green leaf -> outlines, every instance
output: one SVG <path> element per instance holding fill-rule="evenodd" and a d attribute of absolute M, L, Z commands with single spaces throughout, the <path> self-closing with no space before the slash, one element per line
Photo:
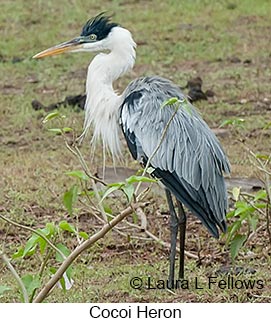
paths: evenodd
<path fill-rule="evenodd" d="M 62 131 L 65 133 L 69 133 L 73 131 L 73 129 L 69 127 L 66 127 L 62 128 Z"/>
<path fill-rule="evenodd" d="M 95 197 L 96 195 L 94 191 L 80 191 L 78 194 L 78 196 L 86 196 Z"/>
<path fill-rule="evenodd" d="M 63 229 L 62 230 L 74 233 L 76 233 L 76 230 L 74 226 L 70 224 L 67 221 L 63 220 L 65 221 L 61 221 L 59 224 L 59 228 Z"/>
<path fill-rule="evenodd" d="M 38 241 L 41 254 L 44 254 L 45 248 L 46 250 L 47 242 L 45 240 L 40 237 Z"/>
<path fill-rule="evenodd" d="M 101 204 L 103 200 L 109 195 L 115 191 L 119 189 L 124 185 L 122 183 L 120 186 L 120 184 L 117 186 L 113 186 L 108 188 L 103 195 L 101 200 L 100 202 Z"/>
<path fill-rule="evenodd" d="M 67 247 L 61 243 L 58 243 L 56 246 L 66 257 L 69 256 L 70 252 L 71 251 L 67 248 L 69 247 Z M 59 262 L 63 262 L 63 259 L 61 255 L 57 252 L 56 253 L 56 260 Z"/>
<path fill-rule="evenodd" d="M 45 123 L 46 123 L 50 120 L 52 120 L 56 118 L 60 117 L 60 113 L 58 111 L 54 111 L 56 112 L 53 112 L 47 115 L 42 122 Z"/>
<path fill-rule="evenodd" d="M 48 130 L 48 131 L 54 133 L 58 135 L 61 135 L 62 134 L 62 130 L 59 128 L 51 128 L 49 129 Z"/>
<path fill-rule="evenodd" d="M 73 185 L 72 188 L 64 193 L 63 201 L 64 205 L 68 211 L 71 216 L 73 212 L 73 206 L 77 199 L 78 195 L 78 189 L 77 185 Z"/>
<path fill-rule="evenodd" d="M 178 102 L 179 102 L 179 98 L 175 97 L 173 97 L 167 100 L 162 103 L 161 108 L 162 110 L 165 106 L 169 105 L 173 105 Z"/>
<path fill-rule="evenodd" d="M 265 203 L 256 203 L 254 204 L 256 208 L 261 209 L 262 209 L 266 208 L 267 204 Z"/>
<path fill-rule="evenodd" d="M 243 246 L 246 239 L 246 235 L 236 234 L 234 238 L 232 239 L 230 248 L 231 258 L 234 259 L 235 259 L 238 254 L 241 247 Z"/>
<path fill-rule="evenodd" d="M 83 238 L 85 240 L 86 240 L 90 237 L 89 236 L 86 232 L 82 231 L 80 231 L 79 234 L 79 236 Z"/>
<path fill-rule="evenodd" d="M 248 204 L 247 202 L 240 200 L 235 203 L 235 208 L 246 208 Z"/>
<path fill-rule="evenodd" d="M 24 249 L 23 247 L 19 247 L 17 251 L 12 255 L 12 259 L 22 258 L 24 253 Z"/>
<path fill-rule="evenodd" d="M 124 186 L 123 185 L 122 189 L 125 194 L 127 197 L 129 204 L 132 200 L 134 192 L 134 188 L 133 184 L 128 184 Z"/>
<path fill-rule="evenodd" d="M 103 202 L 103 207 L 105 212 L 111 215 L 113 214 L 113 212 L 111 208 L 108 204 L 104 203 Z"/>
<path fill-rule="evenodd" d="M 243 215 L 247 216 L 247 214 L 252 213 L 256 210 L 255 209 L 254 207 L 243 201 L 239 201 L 236 203 L 236 207 L 235 214 L 233 215 L 238 216 Z M 239 202 L 241 203 L 238 203 Z"/>
<path fill-rule="evenodd" d="M 240 195 L 241 187 L 234 187 L 232 190 L 233 199 L 236 201 L 238 201 Z"/>
<path fill-rule="evenodd" d="M 235 214 L 235 210 L 228 212 L 226 216 L 227 220 L 228 219 L 232 218 Z"/>
<path fill-rule="evenodd" d="M 24 248 L 23 255 L 21 256 L 25 257 L 28 253 L 36 248 L 39 238 L 39 236 L 35 234 L 34 233 L 26 243 L 25 247 Z"/>
<path fill-rule="evenodd" d="M 0 296 L 6 292 L 7 291 L 11 290 L 11 288 L 7 286 L 3 285 L 0 285 Z"/>
<path fill-rule="evenodd" d="M 222 122 L 220 126 L 219 126 L 220 128 L 225 126 L 228 125 L 238 126 L 244 128 L 243 124 L 245 121 L 245 120 L 241 118 L 238 118 L 234 119 L 228 119 Z"/>
<path fill-rule="evenodd" d="M 255 155 L 256 158 L 264 160 L 268 160 L 270 157 L 267 155 L 261 154 L 259 153 Z"/>
<path fill-rule="evenodd" d="M 257 227 L 258 221 L 259 220 L 257 215 L 253 215 L 255 216 L 251 216 L 247 219 L 249 219 L 249 223 L 253 231 L 255 232 Z"/>
<path fill-rule="evenodd" d="M 221 128 L 227 125 L 229 125 L 233 123 L 233 120 L 229 119 L 226 120 L 225 120 L 220 124 L 219 128 Z"/>
<path fill-rule="evenodd" d="M 28 295 L 31 295 L 34 291 L 35 290 L 41 286 L 41 282 L 39 277 L 40 276 L 36 275 L 27 274 L 22 277 L 22 280 L 27 291 Z"/>
<path fill-rule="evenodd" d="M 233 223 L 233 224 L 229 226 L 228 230 L 228 234 L 226 244 L 228 245 L 231 240 L 233 235 L 239 230 L 242 224 L 241 220 L 238 220 Z"/>
<path fill-rule="evenodd" d="M 115 187 L 119 189 L 121 186 L 125 185 L 125 182 L 118 182 L 116 183 L 111 183 L 106 186 L 109 187 Z"/>
<path fill-rule="evenodd" d="M 46 229 L 47 229 L 49 233 L 48 237 L 49 235 L 49 237 L 54 235 L 56 232 L 56 228 L 54 223 L 50 222 L 49 222 L 47 223 L 46 224 Z"/>
<path fill-rule="evenodd" d="M 130 184 L 138 182 L 152 182 L 154 183 L 158 181 L 156 180 L 148 177 L 140 176 L 133 175 L 126 179 L 126 181 L 129 185 Z"/>
<path fill-rule="evenodd" d="M 88 176 L 83 172 L 79 170 L 74 170 L 76 171 L 70 171 L 65 173 L 65 174 L 70 176 L 75 177 L 81 180 L 86 181 L 88 180 Z"/>
<path fill-rule="evenodd" d="M 254 201 L 256 201 L 260 199 L 266 199 L 267 195 L 266 191 L 265 190 L 261 190 L 257 192 L 254 198 Z"/>
<path fill-rule="evenodd" d="M 38 232 L 43 235 L 47 237 L 51 236 L 50 235 L 50 229 L 47 227 L 41 229 L 37 229 Z M 42 239 L 39 235 L 39 238 L 37 239 Z"/>
<path fill-rule="evenodd" d="M 66 287 L 66 283 L 64 277 L 62 276 L 59 281 L 60 284 L 62 289 L 65 291 L 67 290 Z"/>

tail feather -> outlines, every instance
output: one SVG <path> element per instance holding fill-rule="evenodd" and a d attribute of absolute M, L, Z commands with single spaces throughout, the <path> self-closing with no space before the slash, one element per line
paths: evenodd
<path fill-rule="evenodd" d="M 176 198 L 186 206 L 192 213 L 198 217 L 208 230 L 215 238 L 219 238 L 219 232 L 217 226 L 224 232 L 225 232 L 227 228 L 226 221 L 223 219 L 221 222 L 217 220 L 210 208 L 206 207 L 206 199 L 204 203 L 199 203 L 199 201 L 193 200 L 185 187 L 180 180 L 178 180 L 177 176 L 174 176 L 174 173 L 170 173 L 169 171 L 164 171 L 156 168 L 153 174 L 155 177 L 159 178 L 162 183 L 174 194 Z"/>

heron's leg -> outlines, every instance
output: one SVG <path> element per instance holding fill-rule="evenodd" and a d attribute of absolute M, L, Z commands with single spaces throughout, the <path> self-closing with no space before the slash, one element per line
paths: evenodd
<path fill-rule="evenodd" d="M 180 251 L 179 270 L 179 279 L 183 279 L 184 277 L 184 259 L 185 243 L 186 225 L 186 215 L 183 206 L 181 202 L 177 200 L 178 211 L 179 217 L 179 222 L 180 240 Z"/>
<path fill-rule="evenodd" d="M 171 218 L 170 222 L 171 236 L 170 257 L 169 279 L 169 286 L 172 287 L 174 286 L 174 277 L 175 267 L 176 247 L 177 242 L 178 226 L 179 222 L 175 211 L 171 193 L 166 188 L 166 195 L 170 213 Z"/>

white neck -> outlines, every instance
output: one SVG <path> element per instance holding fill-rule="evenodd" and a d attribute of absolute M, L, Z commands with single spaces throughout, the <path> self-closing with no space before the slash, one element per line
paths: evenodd
<path fill-rule="evenodd" d="M 133 67 L 135 60 L 135 48 L 136 44 L 133 40 L 129 31 L 120 27 L 114 27 L 108 37 L 106 45 L 110 50 L 110 54 L 100 53 L 94 58 L 89 66 L 88 71 L 86 87 L 87 98 L 85 108 L 84 135 L 87 131 L 92 123 L 94 127 L 92 142 L 96 143 L 101 137 L 105 148 L 110 150 L 114 157 L 121 153 L 121 148 L 119 136 L 119 124 L 118 120 L 119 116 L 118 112 L 123 100 L 122 95 L 118 95 L 113 88 L 114 81 Z"/>

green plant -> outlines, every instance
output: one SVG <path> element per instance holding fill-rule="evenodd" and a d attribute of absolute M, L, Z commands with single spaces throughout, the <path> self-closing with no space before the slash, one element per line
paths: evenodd
<path fill-rule="evenodd" d="M 234 187 L 232 191 L 232 196 L 235 201 L 234 205 L 234 209 L 227 214 L 227 219 L 232 222 L 228 228 L 228 232 L 226 241 L 227 245 L 230 245 L 231 258 L 234 260 L 238 254 L 241 248 L 244 246 L 251 236 L 251 234 L 257 232 L 258 227 L 259 219 L 261 215 L 265 215 L 264 211 L 267 207 L 267 194 L 265 190 L 261 190 L 254 195 L 241 192 L 241 187 Z"/>
<path fill-rule="evenodd" d="M 146 204 L 144 201 L 146 191 L 137 194 L 140 183 L 144 182 L 153 183 L 157 180 L 145 176 L 152 169 L 146 168 L 141 175 L 134 175 L 121 182 L 109 184 L 92 175 L 79 149 L 76 144 L 75 136 L 72 129 L 64 126 L 65 117 L 58 112 L 52 112 L 46 116 L 42 123 L 46 124 L 50 121 L 55 120 L 58 124 L 59 128 L 50 128 L 47 130 L 63 137 L 66 146 L 71 153 L 79 159 L 83 170 L 73 170 L 65 173 L 66 175 L 75 178 L 76 182 L 63 194 L 63 203 L 68 212 L 68 220 L 63 220 L 57 223 L 47 222 L 44 228 L 34 229 L 30 227 L 16 223 L 4 216 L 0 215 L 3 220 L 13 225 L 32 232 L 25 245 L 19 247 L 17 251 L 12 255 L 12 261 L 23 259 L 28 259 L 30 262 L 32 257 L 38 258 L 40 262 L 40 270 L 36 273 L 30 273 L 20 276 L 11 264 L 11 262 L 3 252 L 2 257 L 3 259 L 17 280 L 20 287 L 22 298 L 25 302 L 39 302 L 43 300 L 59 280 L 62 289 L 67 290 L 72 286 L 72 264 L 77 257 L 84 251 L 89 248 L 109 231 L 114 229 L 120 232 L 116 225 L 129 215 L 133 215 L 138 210 L 142 210 Z M 91 209 L 95 214 L 102 226 L 92 235 L 79 229 L 76 205 L 83 200 L 81 199 L 86 199 Z M 104 201 L 117 191 L 123 192 L 127 200 L 127 207 L 116 215 L 113 214 L 111 207 L 106 205 Z M 66 242 L 68 235 L 72 240 L 76 247 L 71 249 Z M 146 230 L 146 233 L 152 238 L 163 244 L 162 241 Z M 3 293 L 10 289 L 8 286 L 1 286 L 0 292 Z M 73 134 L 73 140 L 70 144 L 67 134 Z M 103 185 L 103 189 L 98 189 L 96 183 L 99 182 Z M 137 227 L 137 224 L 126 221 L 132 227 Z M 132 218 L 136 221 L 134 216 Z"/>
<path fill-rule="evenodd" d="M 231 192 L 232 199 L 234 200 L 234 208 L 227 214 L 227 218 L 231 223 L 229 226 L 226 240 L 226 244 L 231 246 L 230 247 L 231 258 L 234 260 L 237 256 L 239 252 L 251 238 L 255 234 L 263 227 L 265 227 L 269 237 L 270 244 L 271 246 L 271 233 L 270 229 L 271 209 L 271 196 L 270 192 L 271 188 L 271 154 L 269 155 L 253 152 L 245 145 L 243 137 L 242 130 L 246 130 L 244 119 L 230 119 L 225 121 L 221 124 L 221 128 L 226 125 L 231 127 L 231 130 L 234 131 L 240 143 L 245 149 L 248 152 L 251 162 L 257 170 L 258 177 L 265 187 L 254 194 L 249 194 L 242 191 L 241 187 L 234 187 Z M 267 129 L 271 123 L 270 122 L 262 128 Z M 259 226 L 260 219 L 265 222 L 263 225 Z"/>

